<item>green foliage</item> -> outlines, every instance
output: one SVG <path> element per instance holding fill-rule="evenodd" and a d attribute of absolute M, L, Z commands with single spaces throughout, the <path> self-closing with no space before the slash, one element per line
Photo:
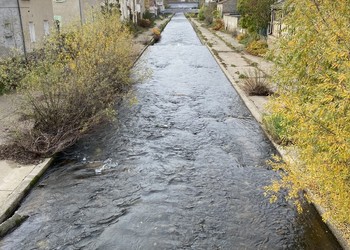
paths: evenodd
<path fill-rule="evenodd" d="M 267 30 L 268 24 L 271 18 L 270 16 L 271 12 L 271 5 L 277 0 L 238 0 L 238 4 L 237 6 L 238 10 L 241 15 L 240 23 L 241 27 L 247 29 L 249 33 L 257 33 L 255 34 L 261 33 L 265 35 Z"/>
<path fill-rule="evenodd" d="M 291 198 L 297 197 L 300 189 L 308 190 L 314 201 L 326 208 L 326 218 L 331 218 L 339 223 L 350 224 L 350 113 L 350 62 L 349 57 L 350 45 L 350 8 L 347 0 L 329 0 L 317 1 L 291 0 L 286 3 L 288 13 L 285 22 L 287 29 L 274 50 L 276 67 L 275 81 L 278 85 L 278 95 L 272 103 L 272 111 L 281 115 L 288 120 L 294 121 L 288 129 L 289 135 L 298 149 L 300 162 L 296 163 L 289 163 L 283 166 L 287 171 L 280 182 L 275 182 L 269 190 L 276 191 L 283 187 L 289 188 Z"/>
<path fill-rule="evenodd" d="M 242 44 L 246 46 L 245 47 L 249 45 L 251 43 L 255 41 L 259 40 L 259 36 L 256 34 L 246 33 L 244 34 L 240 34 L 237 36 L 237 40 Z"/>
<path fill-rule="evenodd" d="M 151 21 L 154 21 L 155 17 L 154 19 L 154 14 L 150 13 L 150 12 L 147 8 L 143 15 L 143 19 L 147 19 Z"/>
<path fill-rule="evenodd" d="M 256 41 L 252 41 L 251 44 L 250 42 L 246 48 L 247 52 L 248 52 L 253 55 L 259 56 L 263 56 L 267 53 L 268 49 L 268 45 L 266 41 L 264 40 L 258 40 Z"/>
<path fill-rule="evenodd" d="M 212 12 L 212 15 L 214 19 L 221 19 L 221 17 L 220 12 L 216 9 L 215 8 Z"/>
<path fill-rule="evenodd" d="M 185 13 L 185 16 L 188 18 L 194 18 L 198 17 L 198 13 L 194 13 L 188 12 L 190 13 Z"/>
<path fill-rule="evenodd" d="M 0 60 L 0 95 L 16 89 L 20 83 L 21 80 L 26 76 L 29 71 L 29 65 L 26 61 L 23 56 L 16 54 L 15 54 L 10 57 Z"/>
<path fill-rule="evenodd" d="M 212 24 L 216 14 L 216 4 L 212 4 L 214 3 L 208 5 L 204 5 L 199 9 L 198 18 L 201 21 L 205 21 L 208 25 Z"/>
<path fill-rule="evenodd" d="M 24 116 L 31 125 L 28 129 L 17 134 L 16 143 L 27 151 L 46 156 L 62 150 L 71 145 L 92 127 L 102 120 L 111 117 L 113 105 L 118 95 L 127 89 L 130 82 L 130 69 L 132 65 L 131 48 L 131 35 L 127 28 L 121 24 L 119 14 L 104 15 L 96 13 L 93 19 L 82 26 L 76 26 L 68 28 L 60 33 L 51 34 L 41 52 L 41 59 L 22 81 L 22 90 L 26 97 L 23 107 Z"/>
<path fill-rule="evenodd" d="M 132 21 L 130 20 L 126 21 L 124 21 L 124 25 L 129 31 L 130 32 L 135 36 L 137 36 L 138 32 L 141 32 L 139 31 L 143 29 L 142 28 Z"/>
<path fill-rule="evenodd" d="M 205 15 L 204 15 L 206 7 L 204 4 L 199 10 L 198 14 L 198 18 L 200 21 L 204 21 L 205 19 Z"/>
<path fill-rule="evenodd" d="M 284 146 L 288 145 L 292 143 L 290 138 L 288 129 L 292 124 L 292 122 L 286 119 L 283 115 L 284 114 L 275 113 L 273 114 L 264 116 L 263 119 L 263 123 L 265 127 L 273 139 L 276 143 Z"/>

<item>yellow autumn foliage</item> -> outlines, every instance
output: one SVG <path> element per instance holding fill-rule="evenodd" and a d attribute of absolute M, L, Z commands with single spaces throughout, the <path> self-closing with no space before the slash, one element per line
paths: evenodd
<path fill-rule="evenodd" d="M 274 183 L 268 190 L 277 191 L 282 187 L 288 187 L 291 199 L 299 196 L 301 190 L 307 190 L 313 201 L 326 208 L 325 218 L 350 226 L 350 220 L 350 60 L 350 6 L 348 0 L 315 0 L 311 1 L 301 0 L 287 0 L 285 8 L 286 17 L 284 21 L 287 27 L 274 52 L 274 60 L 276 64 L 276 71 L 274 75 L 274 81 L 278 86 L 278 93 L 271 104 L 271 110 L 283 116 L 290 122 L 287 130 L 298 151 L 299 161 L 282 165 L 286 172 L 281 180 Z M 282 166 L 277 164 L 276 169 Z"/>

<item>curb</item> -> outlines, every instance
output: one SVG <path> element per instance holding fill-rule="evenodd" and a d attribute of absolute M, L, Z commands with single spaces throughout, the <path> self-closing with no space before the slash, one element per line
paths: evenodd
<path fill-rule="evenodd" d="M 253 116 L 258 122 L 263 131 L 275 148 L 285 162 L 296 162 L 292 155 L 294 149 L 287 149 L 275 143 L 272 138 L 263 125 L 262 119 L 262 115 L 256 106 L 247 96 L 244 92 L 239 86 L 227 70 L 221 63 L 214 53 L 211 47 L 210 47 L 204 42 L 200 36 L 198 36 L 202 43 L 202 44 L 206 46 L 221 69 L 224 73 L 226 77 L 229 81 Z M 324 221 L 338 241 L 342 248 L 346 250 L 350 250 L 350 244 L 346 239 L 341 231 L 330 221 Z M 313 202 L 312 204 L 320 215 L 324 214 L 324 209 L 319 205 Z M 197 28 L 196 24 L 189 19 L 190 23 Z"/>
<path fill-rule="evenodd" d="M 6 231 L 7 232 L 13 229 L 13 227 L 17 225 L 7 221 L 8 220 L 10 221 L 12 217 L 11 217 L 19 206 L 24 197 L 27 195 L 30 190 L 36 183 L 44 173 L 53 161 L 53 158 L 47 158 L 41 163 L 36 165 L 32 170 L 21 182 L 12 192 L 6 199 L 6 201 L 4 205 L 0 207 L 0 231 L 2 232 Z M 13 216 L 16 221 L 17 217 Z"/>
<path fill-rule="evenodd" d="M 148 47 L 154 43 L 154 38 L 152 37 L 149 41 L 137 56 L 134 61 L 132 65 L 132 67 L 134 67 L 144 53 Z"/>

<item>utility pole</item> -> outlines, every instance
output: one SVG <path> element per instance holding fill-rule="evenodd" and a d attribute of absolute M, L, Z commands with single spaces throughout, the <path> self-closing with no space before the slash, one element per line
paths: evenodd
<path fill-rule="evenodd" d="M 22 37 L 23 49 L 25 59 L 27 62 L 27 53 L 25 41 L 24 32 L 23 24 L 22 19 L 20 4 L 19 0 L 17 0 L 18 13 L 19 15 L 20 25 Z"/>
<path fill-rule="evenodd" d="M 79 9 L 80 15 L 81 25 L 83 25 L 83 15 L 82 4 L 82 0 L 79 0 Z"/>

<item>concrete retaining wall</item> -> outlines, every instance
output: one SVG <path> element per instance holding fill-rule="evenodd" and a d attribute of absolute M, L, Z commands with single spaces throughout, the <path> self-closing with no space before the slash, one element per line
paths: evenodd
<path fill-rule="evenodd" d="M 239 22 L 240 15 L 233 15 L 227 14 L 223 16 L 224 26 L 225 24 L 225 30 L 227 30 L 231 32 L 238 31 L 240 31 L 240 27 L 238 26 Z"/>

